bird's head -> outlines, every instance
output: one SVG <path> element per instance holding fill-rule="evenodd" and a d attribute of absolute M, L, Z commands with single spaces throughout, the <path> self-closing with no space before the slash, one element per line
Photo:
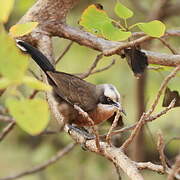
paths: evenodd
<path fill-rule="evenodd" d="M 97 89 L 99 93 L 99 103 L 100 103 L 107 106 L 107 107 L 112 108 L 117 110 L 117 109 L 122 112 L 122 113 L 126 115 L 125 112 L 122 107 L 121 104 L 120 94 L 119 93 L 115 86 L 114 86 L 110 84 L 100 84 L 102 85 L 97 85 Z"/>

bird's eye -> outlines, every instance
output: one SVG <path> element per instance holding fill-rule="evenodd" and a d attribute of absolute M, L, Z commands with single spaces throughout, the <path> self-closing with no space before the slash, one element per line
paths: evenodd
<path fill-rule="evenodd" d="M 107 102 L 112 102 L 112 101 L 108 96 L 107 98 Z"/>

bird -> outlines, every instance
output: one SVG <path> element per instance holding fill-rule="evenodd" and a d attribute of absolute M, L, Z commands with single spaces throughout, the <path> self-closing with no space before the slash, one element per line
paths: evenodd
<path fill-rule="evenodd" d="M 32 58 L 38 65 L 46 75 L 49 83 L 52 87 L 53 91 L 53 95 L 58 103 L 58 109 L 64 119 L 65 123 L 70 124 L 74 124 L 80 127 L 85 127 L 92 126 L 92 123 L 88 121 L 87 117 L 83 116 L 79 111 L 73 107 L 76 105 L 86 112 L 93 121 L 95 126 L 115 116 L 117 110 L 125 114 L 125 112 L 122 107 L 120 94 L 114 85 L 110 84 L 102 84 L 96 85 L 88 82 L 74 75 L 59 71 L 56 71 L 54 67 L 50 62 L 46 56 L 36 48 L 26 42 L 22 40 L 16 40 L 17 45 L 24 53 L 29 54 Z"/>

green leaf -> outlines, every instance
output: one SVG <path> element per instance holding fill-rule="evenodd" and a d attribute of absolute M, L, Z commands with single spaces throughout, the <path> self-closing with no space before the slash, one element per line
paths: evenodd
<path fill-rule="evenodd" d="M 99 8 L 95 5 L 93 5 L 95 4 L 91 5 L 86 9 L 84 11 L 81 17 L 79 24 L 84 27 L 84 28 L 90 32 L 98 35 L 102 35 L 102 27 L 105 23 L 109 22 L 110 23 L 112 21 L 108 16 L 105 11 Z"/>
<path fill-rule="evenodd" d="M 38 23 L 39 22 L 27 22 L 29 23 L 21 24 L 17 24 L 15 25 L 10 28 L 10 34 L 14 37 L 18 37 L 23 36 L 31 32 L 32 32 L 33 29 L 37 27 Z"/>
<path fill-rule="evenodd" d="M 156 37 L 158 38 L 164 35 L 166 27 L 165 26 L 161 21 L 155 20 L 150 22 L 144 23 L 138 23 L 137 25 L 143 32 L 152 37 Z"/>
<path fill-rule="evenodd" d="M 0 0 L 0 22 L 6 23 L 8 20 L 10 14 L 13 8 L 14 2 L 14 0 Z"/>
<path fill-rule="evenodd" d="M 126 40 L 131 36 L 131 32 L 125 32 L 116 27 L 111 23 L 106 23 L 102 28 L 102 30 L 104 37 L 110 40 L 115 41 L 122 41 Z"/>
<path fill-rule="evenodd" d="M 132 17 L 133 16 L 133 12 L 128 8 L 122 4 L 118 2 L 117 2 L 115 6 L 115 9 L 114 10 L 117 16 L 121 17 L 119 18 L 127 19 Z"/>
<path fill-rule="evenodd" d="M 11 81 L 9 79 L 5 78 L 1 78 L 0 81 L 0 89 L 3 89 L 8 87 L 11 83 Z"/>
<path fill-rule="evenodd" d="M 22 82 L 26 84 L 28 86 L 35 89 L 40 90 L 49 91 L 53 88 L 51 86 L 40 81 L 34 78 L 29 76 L 26 76 L 24 77 Z"/>
<path fill-rule="evenodd" d="M 19 49 L 16 46 L 15 42 L 5 31 L 3 27 L 4 26 L 0 26 L 0 43 L 2 48 L 0 48 L 0 74 L 12 81 L 19 83 L 22 79 L 26 70 L 27 70 L 28 66 L 28 56 L 25 55 L 21 53 Z"/>
<path fill-rule="evenodd" d="M 32 135 L 36 135 L 40 133 L 46 128 L 49 121 L 49 114 L 48 105 L 46 101 L 41 99 L 31 99 L 33 100 L 27 99 L 19 100 L 12 98 L 10 98 L 6 100 L 6 105 L 8 108 L 11 115 L 12 115 L 16 122 L 23 130 Z"/>

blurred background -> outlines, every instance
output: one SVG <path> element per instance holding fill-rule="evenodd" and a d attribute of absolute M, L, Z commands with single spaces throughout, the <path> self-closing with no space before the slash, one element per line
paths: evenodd
<path fill-rule="evenodd" d="M 106 71 L 92 75 L 85 80 L 96 84 L 103 83 L 110 83 L 115 85 L 118 89 L 122 96 L 124 109 L 126 110 L 127 118 L 124 118 L 124 125 L 129 125 L 138 120 L 139 115 L 150 106 L 162 81 L 166 75 L 170 72 L 171 68 L 165 68 L 161 71 L 148 70 L 142 79 L 137 80 L 128 66 L 125 60 L 115 55 L 111 57 L 104 57 L 99 63 L 97 68 L 101 68 L 107 65 L 115 58 L 116 64 Z M 57 135 L 48 135 L 33 137 L 27 134 L 17 127 L 16 127 L 0 145 L 0 177 L 8 176 L 27 169 L 48 159 L 56 153 L 60 149 L 72 141 L 70 137 L 63 132 Z M 97 180 L 101 179 L 108 180 L 113 180 L 117 179 L 116 171 L 112 163 L 97 155 L 83 150 L 79 145 L 74 150 L 58 162 L 44 171 L 18 179 L 23 180 L 59 180 L 63 179 L 70 180 L 70 179 L 77 180 Z M 180 137 L 180 108 L 173 108 L 169 113 L 153 122 L 148 124 L 130 147 L 128 152 L 132 159 L 139 161 L 151 161 L 159 164 L 159 158 L 156 145 L 157 139 L 157 132 L 160 128 L 166 143 L 174 137 Z M 91 64 L 99 53 L 93 50 L 74 43 L 69 51 L 57 65 L 58 70 L 70 73 L 80 73 L 85 71 Z M 133 0 L 121 0 L 122 3 L 134 11 L 134 17 L 130 19 L 129 24 L 142 21 L 141 22 L 153 19 L 155 9 L 159 2 L 155 0 L 147 0 L 143 1 Z M 83 0 L 69 13 L 67 21 L 70 25 L 78 27 L 78 22 L 83 11 L 87 6 L 93 3 L 101 3 L 108 14 L 114 19 L 118 19 L 113 11 L 116 0 Z M 7 30 L 18 21 L 25 12 L 34 4 L 35 0 L 16 0 L 14 8 L 8 23 L 6 25 Z M 172 14 L 168 16 L 163 15 L 161 11 L 162 15 L 158 15 L 158 19 L 162 20 L 166 25 L 168 29 L 180 29 L 179 14 Z M 165 153 L 171 162 L 180 150 L 180 141 L 174 140 L 169 143 L 165 149 Z M 167 48 L 163 46 L 161 42 L 157 40 L 143 44 L 142 48 L 158 52 L 172 53 Z M 57 58 L 63 51 L 68 44 L 69 40 L 53 38 L 54 46 L 54 54 Z M 143 171 L 146 180 L 154 178 L 160 180 L 165 178 L 165 176 L 149 171 Z M 175 37 L 171 37 L 166 40 L 179 52 L 180 38 Z M 179 75 L 167 85 L 173 90 L 178 90 L 180 93 Z M 54 119 L 49 126 L 50 129 L 57 130 L 57 125 Z M 179 0 L 170 0 L 168 6 L 174 6 Z M 156 110 L 158 113 L 162 108 L 162 98 Z M 119 143 L 129 134 L 126 132 Z M 32 62 L 32 69 L 38 69 Z M 4 127 L 4 123 L 0 123 L 0 129 Z M 122 173 L 122 179 L 128 179 Z M 107 122 L 101 126 L 108 127 Z"/>

